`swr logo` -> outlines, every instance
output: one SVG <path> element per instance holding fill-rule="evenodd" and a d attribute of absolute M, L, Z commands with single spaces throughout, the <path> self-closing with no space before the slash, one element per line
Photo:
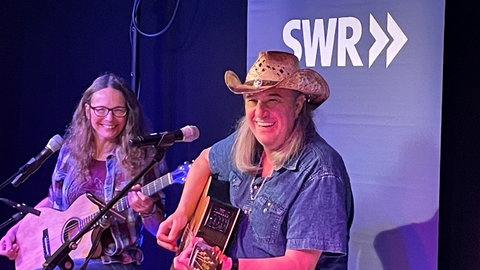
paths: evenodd
<path fill-rule="evenodd" d="M 342 17 L 340 18 L 330 18 L 325 29 L 324 19 L 315 19 L 312 32 L 310 20 L 291 20 L 286 23 L 283 29 L 283 39 L 285 44 L 293 50 L 295 55 L 301 60 L 304 52 L 305 54 L 306 67 L 315 67 L 317 58 L 317 52 L 320 52 L 320 62 L 321 66 L 331 66 L 334 51 L 335 37 L 337 42 L 337 66 L 346 66 L 348 56 L 353 66 L 364 66 L 357 49 L 357 45 L 361 38 L 362 34 L 362 28 L 361 21 L 354 17 Z M 368 67 L 371 67 L 386 46 L 386 68 L 390 65 L 408 39 L 391 15 L 387 12 L 387 31 L 392 39 L 391 43 L 388 35 L 384 32 L 375 18 L 370 13 L 369 20 L 369 31 L 375 41 L 369 49 L 368 54 Z M 296 31 L 300 31 L 302 41 L 297 40 L 293 35 L 299 33 Z"/>

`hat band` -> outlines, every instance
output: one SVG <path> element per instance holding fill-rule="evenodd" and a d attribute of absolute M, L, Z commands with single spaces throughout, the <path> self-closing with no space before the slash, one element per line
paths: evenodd
<path fill-rule="evenodd" d="M 254 80 L 253 80 L 245 82 L 245 85 L 250 85 L 256 87 L 254 88 L 258 88 L 262 86 L 271 86 L 275 85 L 279 83 L 278 81 L 264 80 L 260 79 L 256 79 Z"/>

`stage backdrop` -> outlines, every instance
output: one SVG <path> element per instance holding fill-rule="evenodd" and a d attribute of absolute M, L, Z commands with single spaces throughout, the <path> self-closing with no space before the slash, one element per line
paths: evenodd
<path fill-rule="evenodd" d="M 329 1 L 324 0 L 266 1 L 251 0 L 248 4 L 248 19 L 247 66 L 251 65 L 261 50 L 283 50 L 295 53 L 302 65 L 316 69 L 325 77 L 331 87 L 331 97 L 315 113 L 315 123 L 320 134 L 343 155 L 350 177 L 355 199 L 355 217 L 351 232 L 349 269 L 419 269 L 437 269 L 440 146 L 443 39 L 445 2 L 436 0 L 421 1 L 411 0 L 404 1 L 382 0 L 358 1 L 347 0 Z"/>

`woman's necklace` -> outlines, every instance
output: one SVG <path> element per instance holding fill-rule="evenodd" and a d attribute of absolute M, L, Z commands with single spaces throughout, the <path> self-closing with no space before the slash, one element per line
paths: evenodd
<path fill-rule="evenodd" d="M 263 187 L 266 181 L 267 177 L 264 177 L 260 185 L 261 186 L 255 185 L 255 180 L 257 176 L 259 173 L 259 171 L 262 167 L 263 158 L 264 154 L 263 153 L 258 164 L 256 172 L 251 181 L 250 186 L 250 198 L 253 202 L 255 200 Z"/>
<path fill-rule="evenodd" d="M 263 187 L 265 182 L 266 182 L 267 177 L 264 177 L 259 187 L 256 185 L 254 185 L 254 184 L 256 177 L 254 176 L 251 182 L 250 189 L 250 198 L 253 202 L 255 200 Z"/>

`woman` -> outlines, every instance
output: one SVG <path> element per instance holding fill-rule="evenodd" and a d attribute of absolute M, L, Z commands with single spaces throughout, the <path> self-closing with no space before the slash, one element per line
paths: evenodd
<path fill-rule="evenodd" d="M 140 107 L 133 92 L 127 88 L 122 79 L 114 74 L 109 73 L 96 78 L 84 93 L 75 111 L 65 136 L 65 142 L 60 151 L 53 175 L 48 197 L 42 200 L 36 207 L 48 207 L 64 211 L 68 209 L 79 197 L 88 192 L 104 203 L 109 201 L 143 169 L 149 164 L 155 154 L 152 148 L 135 148 L 130 146 L 128 142 L 132 137 L 145 133 L 144 121 Z M 136 184 L 127 195 L 129 208 L 120 213 L 123 218 L 115 216 L 108 219 L 108 229 L 101 236 L 101 254 L 87 261 L 89 269 L 139 269 L 143 258 L 140 248 L 143 226 L 154 235 L 163 217 L 162 204 L 159 196 L 149 197 L 142 193 L 140 184 Z M 22 252 L 16 242 L 18 228 L 22 220 L 10 229 L 0 241 L 0 254 L 14 260 Z M 142 185 L 166 172 L 165 162 L 161 161 L 142 181 Z M 85 262 L 85 258 L 76 258 L 74 264 L 77 269 Z M 43 261 L 39 261 L 37 266 L 41 268 Z M 123 265 L 125 268 L 115 268 Z"/>
<path fill-rule="evenodd" d="M 311 112 L 329 97 L 329 86 L 315 70 L 299 68 L 297 58 L 291 53 L 270 51 L 261 52 L 242 85 L 235 72 L 227 71 L 225 75 L 226 84 L 232 92 L 243 95 L 245 115 L 238 123 L 237 131 L 203 151 L 192 165 L 186 180 L 183 193 L 176 211 L 161 224 L 157 233 L 157 241 L 159 245 L 171 250 L 180 251 L 175 241 L 195 211 L 195 204 L 210 176 L 214 175 L 221 180 L 229 181 L 230 187 L 230 200 L 232 205 L 243 210 L 230 246 L 222 260 L 222 269 L 346 269 L 349 231 L 353 216 L 353 199 L 348 175 L 341 156 L 316 132 Z M 191 269 L 190 258 L 194 240 L 174 260 L 174 268 L 179 269 Z"/>

